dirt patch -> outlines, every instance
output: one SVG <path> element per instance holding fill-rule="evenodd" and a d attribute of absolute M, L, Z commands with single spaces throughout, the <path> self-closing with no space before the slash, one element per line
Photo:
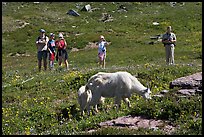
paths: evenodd
<path fill-rule="evenodd" d="M 71 52 L 76 52 L 82 50 L 96 49 L 98 48 L 97 42 L 89 42 L 86 46 L 86 47 L 82 49 L 73 48 L 72 47 Z M 107 42 L 108 45 L 112 44 L 110 43 L 112 42 Z"/>

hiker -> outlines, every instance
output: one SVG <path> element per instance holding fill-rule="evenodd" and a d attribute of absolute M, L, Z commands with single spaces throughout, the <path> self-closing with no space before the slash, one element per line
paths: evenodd
<path fill-rule="evenodd" d="M 176 44 L 175 45 L 176 40 L 176 36 L 173 32 L 172 34 L 172 28 L 173 27 L 169 26 L 168 25 L 166 33 L 163 35 L 162 39 L 162 43 L 164 44 L 166 55 L 166 61 L 167 65 L 173 65 L 175 64 L 174 59 L 174 51 Z"/>
<path fill-rule="evenodd" d="M 104 36 L 101 35 L 99 38 L 99 42 L 97 43 L 98 47 L 98 53 L 99 63 L 100 67 L 101 67 L 105 68 L 105 64 L 106 52 L 106 46 L 108 45 L 104 37 Z"/>
<path fill-rule="evenodd" d="M 56 41 L 56 45 L 58 49 L 57 53 L 57 57 L 56 57 L 58 60 L 59 65 L 61 68 L 62 64 L 62 59 L 64 61 L 65 67 L 67 71 L 69 69 L 68 62 L 68 54 L 66 49 L 67 45 L 66 40 L 64 38 L 62 33 L 59 33 L 59 39 L 60 40 Z"/>
<path fill-rule="evenodd" d="M 40 31 L 40 36 L 37 38 L 36 43 L 37 50 L 38 66 L 39 72 L 41 71 L 42 61 L 43 58 L 43 62 L 44 70 L 47 70 L 47 44 L 49 40 L 49 39 L 45 34 L 45 30 L 43 29 L 38 30 Z"/>
<path fill-rule="evenodd" d="M 55 34 L 54 33 L 50 33 L 49 42 L 48 40 L 48 45 L 49 59 L 50 63 L 49 61 L 50 64 L 49 65 L 50 70 L 53 70 L 54 68 L 55 53 L 55 39 L 54 41 Z"/>

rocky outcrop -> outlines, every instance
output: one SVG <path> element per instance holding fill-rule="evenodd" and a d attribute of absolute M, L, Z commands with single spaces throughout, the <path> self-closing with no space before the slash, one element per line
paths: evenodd
<path fill-rule="evenodd" d="M 179 78 L 171 82 L 170 83 L 170 89 L 172 89 L 176 87 L 180 88 L 177 92 L 177 93 L 185 95 L 195 95 L 196 93 L 201 94 L 202 92 L 202 72 L 197 72 L 199 73 L 195 73 L 195 74 L 184 77 Z"/>
<path fill-rule="evenodd" d="M 202 72 L 197 72 L 199 73 L 195 73 L 195 74 L 184 77 L 179 78 L 171 82 L 170 83 L 170 89 L 173 89 L 175 87 L 179 87 L 183 89 L 198 89 L 196 88 L 202 89 Z"/>
<path fill-rule="evenodd" d="M 165 133 L 169 134 L 175 130 L 175 127 L 171 126 L 173 125 L 168 125 L 169 122 L 167 121 L 152 119 L 146 119 L 140 116 L 134 116 L 134 117 L 130 115 L 126 116 L 120 117 L 119 118 L 103 122 L 99 123 L 99 126 L 102 127 L 112 126 L 113 127 L 126 127 L 134 129 L 143 128 L 147 128 L 155 130 L 160 129 L 164 131 Z"/>
<path fill-rule="evenodd" d="M 179 88 L 179 89 L 174 93 L 180 96 L 181 95 L 182 95 L 181 97 L 191 96 L 197 94 L 202 94 L 202 72 L 199 72 L 185 77 L 183 77 L 176 79 L 171 82 L 170 83 L 170 89 L 172 89 L 176 87 Z M 170 91 L 168 90 L 163 90 L 158 94 L 152 96 L 155 97 L 162 97 L 168 92 Z"/>

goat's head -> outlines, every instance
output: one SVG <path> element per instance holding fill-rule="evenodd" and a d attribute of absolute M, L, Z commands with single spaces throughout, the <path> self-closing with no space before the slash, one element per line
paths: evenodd
<path fill-rule="evenodd" d="M 149 88 L 147 88 L 146 90 L 145 88 L 143 95 L 142 94 L 143 98 L 147 99 L 151 99 L 151 92 Z"/>

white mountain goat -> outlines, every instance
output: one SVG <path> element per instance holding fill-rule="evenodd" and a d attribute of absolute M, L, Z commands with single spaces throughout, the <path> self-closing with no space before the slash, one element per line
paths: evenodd
<path fill-rule="evenodd" d="M 130 73 L 126 72 L 120 72 L 110 73 L 100 72 L 90 77 L 86 86 L 86 91 L 89 90 L 91 90 L 92 94 L 91 104 L 93 105 L 98 103 L 100 98 L 102 97 L 106 97 L 111 98 L 115 97 L 115 104 L 117 105 L 117 109 L 119 108 L 121 103 L 121 99 L 123 99 L 128 105 L 128 107 L 132 106 L 130 104 L 129 98 L 130 98 L 132 93 L 136 93 L 140 95 L 144 98 L 147 99 L 151 99 L 151 95 L 150 97 L 151 92 L 149 88 L 145 87 L 139 82 L 137 78 L 131 75 Z"/>
<path fill-rule="evenodd" d="M 89 111 L 91 105 L 90 102 L 92 98 L 92 95 L 91 90 L 86 90 L 85 92 L 85 86 L 81 86 L 78 91 L 78 102 L 80 106 L 81 114 L 82 115 L 84 115 L 84 111 L 88 105 L 87 111 L 88 109 Z M 98 104 L 100 103 L 103 104 L 105 99 L 106 98 L 101 97 Z M 95 104 L 95 111 L 98 112 L 97 104 Z M 89 112 L 88 110 L 88 116 L 89 114 Z"/>

